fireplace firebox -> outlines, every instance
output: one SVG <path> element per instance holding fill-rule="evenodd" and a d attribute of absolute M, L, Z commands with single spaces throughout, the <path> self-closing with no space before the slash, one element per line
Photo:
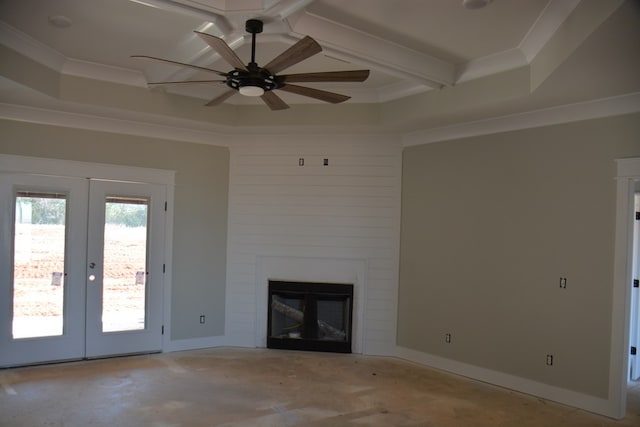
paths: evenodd
<path fill-rule="evenodd" d="M 268 319 L 267 348 L 351 353 L 351 333 L 353 302 L 353 284 L 316 283 L 304 282 L 276 281 L 269 281 L 268 296 Z"/>

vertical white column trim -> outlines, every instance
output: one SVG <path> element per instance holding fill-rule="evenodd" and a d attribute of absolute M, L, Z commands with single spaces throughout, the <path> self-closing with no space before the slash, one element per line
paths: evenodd
<path fill-rule="evenodd" d="M 617 159 L 616 219 L 614 259 L 612 322 L 610 358 L 609 397 L 610 410 L 608 415 L 617 418 L 624 418 L 626 411 L 627 383 L 628 375 L 630 316 L 630 291 L 632 258 L 633 202 L 635 182 L 640 180 L 640 158 Z"/>

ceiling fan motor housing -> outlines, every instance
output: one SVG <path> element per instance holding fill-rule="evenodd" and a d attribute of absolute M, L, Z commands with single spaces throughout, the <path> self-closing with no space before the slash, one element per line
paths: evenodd
<path fill-rule="evenodd" d="M 277 88 L 281 86 L 278 82 L 276 78 L 267 71 L 259 67 L 254 63 L 250 63 L 248 66 L 249 71 L 247 71 L 236 69 L 229 73 L 225 83 L 229 87 L 238 90 L 242 87 L 247 86 L 254 86 L 262 88 L 266 92 Z"/>
<path fill-rule="evenodd" d="M 263 29 L 263 22 L 259 20 L 255 19 L 250 19 L 246 21 L 245 28 L 247 32 L 251 34 L 255 34 L 262 33 Z"/>

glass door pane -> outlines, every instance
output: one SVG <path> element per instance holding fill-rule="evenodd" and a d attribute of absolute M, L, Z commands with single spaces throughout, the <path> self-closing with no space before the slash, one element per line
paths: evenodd
<path fill-rule="evenodd" d="M 15 216 L 13 266 L 13 306 L 12 335 L 14 339 L 53 336 L 63 335 L 63 320 L 65 285 L 65 255 L 67 198 L 66 194 L 55 193 L 18 191 L 15 196 Z"/>
<path fill-rule="evenodd" d="M 104 246 L 104 260 L 102 326 L 103 332 L 140 330 L 145 329 L 147 259 L 147 229 L 148 199 L 117 197 L 107 197 L 105 205 Z"/>

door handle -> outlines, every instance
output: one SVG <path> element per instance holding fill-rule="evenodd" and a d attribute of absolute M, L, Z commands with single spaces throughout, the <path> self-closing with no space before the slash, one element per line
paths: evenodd
<path fill-rule="evenodd" d="M 90 274 L 88 277 L 89 281 L 93 282 L 95 280 L 96 276 L 94 274 Z M 89 268 L 92 269 L 94 269 L 96 267 L 96 263 L 94 262 L 90 262 L 89 264 Z"/>

